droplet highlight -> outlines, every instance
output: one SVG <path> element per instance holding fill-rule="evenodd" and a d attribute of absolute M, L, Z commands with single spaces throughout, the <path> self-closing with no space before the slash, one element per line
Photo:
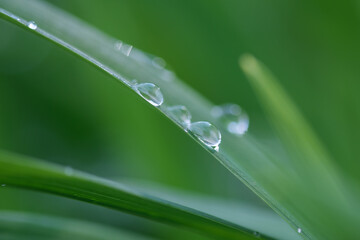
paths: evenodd
<path fill-rule="evenodd" d="M 124 44 L 123 43 L 122 49 L 123 50 L 121 50 L 124 55 L 129 56 L 131 52 L 133 47 L 132 45 Z"/>
<path fill-rule="evenodd" d="M 30 23 L 29 21 L 27 25 L 28 27 L 29 28 L 33 30 L 36 30 L 37 29 L 37 25 L 34 21 L 30 21 Z"/>
<path fill-rule="evenodd" d="M 131 45 L 126 44 L 119 40 L 115 42 L 114 45 L 115 50 L 119 51 L 124 54 L 124 55 L 129 56 L 133 48 L 133 46 Z"/>
<path fill-rule="evenodd" d="M 119 40 L 115 42 L 114 47 L 116 50 L 121 50 L 121 48 L 123 44 L 123 42 Z"/>
<path fill-rule="evenodd" d="M 300 235 L 302 233 L 302 229 L 300 228 L 298 228 L 297 231 Z"/>
<path fill-rule="evenodd" d="M 1 187 L 5 187 L 7 185 L 5 184 L 1 184 Z"/>
<path fill-rule="evenodd" d="M 181 105 L 177 105 L 175 106 L 171 106 L 167 108 L 168 111 L 170 116 L 177 122 L 186 129 L 188 129 L 191 123 L 191 114 L 185 106 Z"/>
<path fill-rule="evenodd" d="M 137 84 L 133 87 L 136 92 L 147 101 L 154 106 L 160 106 L 163 102 L 164 101 L 163 96 L 159 87 L 156 85 L 152 83 L 139 83 L 141 84 Z"/>
<path fill-rule="evenodd" d="M 233 134 L 238 135 L 243 135 L 248 131 L 249 125 L 249 118 L 245 111 L 242 110 L 241 107 L 235 104 L 223 104 L 225 105 L 218 106 L 214 106 L 211 111 L 212 116 L 216 118 L 225 125 L 227 131 Z"/>
<path fill-rule="evenodd" d="M 220 132 L 215 126 L 208 122 L 204 121 L 201 121 L 197 122 L 191 123 L 189 129 L 193 135 L 194 135 L 202 142 L 206 145 L 211 147 L 215 150 L 217 151 L 219 150 L 219 146 L 221 142 L 221 134 Z"/>

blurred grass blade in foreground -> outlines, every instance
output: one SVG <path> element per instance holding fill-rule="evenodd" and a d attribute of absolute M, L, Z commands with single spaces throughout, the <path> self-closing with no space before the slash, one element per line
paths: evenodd
<path fill-rule="evenodd" d="M 151 238 L 144 237 L 131 233 L 115 229 L 105 226 L 99 224 L 66 218 L 57 217 L 25 212 L 7 211 L 2 210 L 0 213 L 0 239 L 42 239 L 65 240 L 73 239 L 80 240 L 111 240 L 118 239 L 141 240 L 151 240 Z"/>
<path fill-rule="evenodd" d="M 22 156 L 0 152 L 0 181 L 3 187 L 19 187 L 37 190 L 55 194 L 115 209 L 162 222 L 186 227 L 208 235 L 222 239 L 257 239 L 253 231 L 229 222 L 196 210 L 154 197 L 150 195 L 141 193 L 120 184 L 91 175 L 76 171 L 68 167 L 60 167 L 56 165 L 35 160 Z M 261 239 L 272 239 L 262 235 Z"/>
<path fill-rule="evenodd" d="M 298 209 L 296 214 L 307 229 L 314 228 L 314 236 L 319 239 L 340 239 L 351 239 L 355 236 L 360 236 L 359 228 L 355 226 L 360 222 L 359 216 L 353 214 L 354 209 L 358 209 L 359 203 L 349 187 L 341 177 L 340 173 L 337 171 L 331 158 L 324 148 L 295 105 L 268 69 L 251 55 L 245 55 L 240 58 L 240 65 L 244 71 L 258 96 L 268 115 L 278 133 L 281 140 L 288 150 L 288 161 L 291 161 L 292 172 L 296 181 L 292 181 L 288 186 L 297 191 L 291 191 L 287 192 L 293 200 L 291 204 L 296 202 Z M 313 221 L 314 215 L 319 216 L 320 221 Z M 306 214 L 310 212 L 313 214 Z"/>
<path fill-rule="evenodd" d="M 360 220 L 350 211 L 357 208 L 356 202 L 347 192 L 342 189 L 343 184 L 322 153 L 317 150 L 313 151 L 313 140 L 296 135 L 296 142 L 300 147 L 284 144 L 290 157 L 282 157 L 273 149 L 268 150 L 259 144 L 260 141 L 249 134 L 241 137 L 231 134 L 221 122 L 210 114 L 213 105 L 194 90 L 181 82 L 175 74 L 165 69 L 154 68 L 146 54 L 135 48 L 128 47 L 126 53 L 115 50 L 120 40 L 109 37 L 78 19 L 42 1 L 8 0 L 0 0 L 0 16 L 7 20 L 16 24 L 27 30 L 55 43 L 79 57 L 96 66 L 124 84 L 135 93 L 139 95 L 183 129 L 187 130 L 169 113 L 169 107 L 176 105 L 183 105 L 190 111 L 193 121 L 208 121 L 214 124 L 221 132 L 221 144 L 218 152 L 207 145 L 193 133 L 186 131 L 190 136 L 214 156 L 221 163 L 257 194 L 289 223 L 300 236 L 311 239 L 350 239 L 358 235 L 356 224 Z M 284 124 L 285 131 L 295 131 L 297 126 Z M 134 87 L 138 84 L 150 83 L 150 85 L 142 85 L 142 91 Z M 202 229 L 214 234 L 218 233 L 214 228 Z M 290 115 L 290 122 L 300 115 Z M 13 176 L 21 177 L 21 173 L 13 172 Z M 151 96 L 144 94 L 150 92 L 157 94 Z M 158 88 L 153 86 L 158 86 L 162 94 L 158 94 Z M 277 90 L 269 85 L 269 90 Z M 300 129 L 297 134 L 301 133 L 305 129 Z M 276 114 L 284 114 L 281 110 Z M 279 118 L 280 122 L 286 118 Z M 266 74 L 259 77 L 267 77 Z M 287 119 L 284 123 L 290 123 Z M 310 140 L 310 144 L 304 142 Z M 291 109 L 291 105 L 286 108 Z"/>

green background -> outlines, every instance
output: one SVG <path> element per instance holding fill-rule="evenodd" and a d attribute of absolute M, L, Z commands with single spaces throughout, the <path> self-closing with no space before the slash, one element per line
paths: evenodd
<path fill-rule="evenodd" d="M 258 137 L 265 144 L 271 146 L 274 136 L 253 91 L 238 66 L 238 59 L 241 54 L 251 53 L 266 64 L 274 73 L 302 111 L 333 157 L 345 177 L 359 183 L 360 129 L 357 125 L 360 121 L 360 50 L 360 1 L 295 1 L 235 0 L 215 1 L 203 0 L 171 1 L 159 0 L 85 1 L 68 1 L 48 1 L 82 19 L 106 33 L 149 53 L 162 57 L 181 79 L 216 104 L 231 102 L 237 103 L 247 111 L 250 117 L 250 133 Z M 260 200 L 197 144 L 189 139 L 181 130 L 143 101 L 138 101 L 136 95 L 90 65 L 41 38 L 10 24 L 0 19 L 0 148 L 67 165 L 104 177 L 119 180 L 128 178 L 156 182 L 177 188 L 245 202 L 266 207 Z M 183 239 L 185 232 L 174 235 L 175 229 L 127 215 L 66 199 L 23 190 L 3 189 L 0 200 L 0 208 L 31 210 L 89 219 L 125 227 L 166 239 L 169 235 Z"/>

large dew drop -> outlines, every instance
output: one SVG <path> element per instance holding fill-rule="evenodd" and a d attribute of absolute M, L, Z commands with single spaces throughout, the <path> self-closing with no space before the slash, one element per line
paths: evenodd
<path fill-rule="evenodd" d="M 29 21 L 27 25 L 30 29 L 35 30 L 37 29 L 37 25 L 34 21 L 30 21 L 30 23 Z"/>
<path fill-rule="evenodd" d="M 229 132 L 233 134 L 240 135 L 242 135 L 246 133 L 249 127 L 249 118 L 248 116 L 238 105 L 234 104 L 223 104 L 225 105 L 217 106 L 213 107 L 211 111 L 212 116 L 219 119 L 226 127 Z"/>
<path fill-rule="evenodd" d="M 190 125 L 191 121 L 191 117 L 192 117 L 190 113 L 186 107 L 181 105 L 175 105 L 177 106 L 172 106 L 167 108 L 168 111 L 171 117 L 182 126 L 186 129 L 188 129 Z"/>
<path fill-rule="evenodd" d="M 198 121 L 200 122 L 195 122 L 190 125 L 189 129 L 191 132 L 193 134 L 202 142 L 208 146 L 212 147 L 217 151 L 221 142 L 221 134 L 220 132 L 215 126 L 208 122 L 202 121 Z"/>
<path fill-rule="evenodd" d="M 137 91 L 140 96 L 141 96 L 147 101 L 154 106 L 160 106 L 163 102 L 163 96 L 159 87 L 152 83 L 141 83 L 140 84 L 136 84 L 133 88 Z"/>

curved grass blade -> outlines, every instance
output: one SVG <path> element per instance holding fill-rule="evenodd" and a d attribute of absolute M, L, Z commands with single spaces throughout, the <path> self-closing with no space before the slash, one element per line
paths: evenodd
<path fill-rule="evenodd" d="M 342 179 L 339 172 L 337 172 L 332 160 L 298 109 L 268 69 L 251 55 L 244 55 L 240 60 L 240 65 L 244 71 L 258 96 L 268 115 L 283 142 L 287 147 L 289 156 L 288 160 L 291 161 L 292 170 L 299 180 L 291 183 L 298 194 L 294 194 L 295 191 L 289 192 L 295 198 L 300 199 L 301 196 L 306 196 L 306 201 L 302 201 L 297 204 L 297 210 L 296 214 L 301 221 L 303 228 L 310 232 L 312 232 L 317 239 L 357 239 L 360 235 L 359 229 L 356 226 L 360 220 L 359 216 L 353 214 L 354 209 L 359 209 L 359 201 L 355 200 L 355 196 L 348 191 L 348 187 Z M 308 211 L 313 214 L 307 215 Z"/>
<path fill-rule="evenodd" d="M 151 239 L 123 231 L 93 223 L 77 220 L 64 218 L 24 212 L 6 211 L 0 211 L 0 239 L 42 239 L 65 240 L 71 239 L 84 240 L 109 240 L 118 239 L 141 240 L 149 240 Z"/>
<path fill-rule="evenodd" d="M 265 234 L 279 240 L 301 239 L 301 237 L 293 231 L 283 219 L 270 209 L 266 209 L 248 203 L 208 196 L 180 190 L 168 187 L 158 183 L 140 181 L 128 179 L 122 179 L 122 182 L 124 182 L 133 189 L 136 189 L 142 192 L 154 194 L 162 199 L 193 208 L 231 222 L 251 229 L 259 233 Z"/>
<path fill-rule="evenodd" d="M 189 208 L 145 194 L 135 191 L 117 183 L 71 169 L 67 167 L 64 168 L 59 166 L 8 153 L 0 153 L 0 182 L 9 186 L 27 188 L 47 192 L 115 209 L 166 223 L 183 226 L 220 239 L 257 239 L 253 234 L 253 231 L 193 209 Z M 271 239 L 264 236 L 263 239 Z"/>
<path fill-rule="evenodd" d="M 350 234 L 349 228 L 354 216 L 345 215 L 338 209 L 347 208 L 343 198 L 338 196 L 339 191 L 339 184 L 324 170 L 317 168 L 303 168 L 300 175 L 295 161 L 291 161 L 261 146 L 250 134 L 240 137 L 228 133 L 226 127 L 210 114 L 213 105 L 192 89 L 181 82 L 174 73 L 167 70 L 154 67 L 151 59 L 144 53 L 134 48 L 125 54 L 118 50 L 120 45 L 118 40 L 107 36 L 76 18 L 46 3 L 40 1 L 12 0 L 0 0 L 0 16 L 59 45 L 109 74 L 136 92 L 133 88 L 133 79 L 140 83 L 150 82 L 159 86 L 164 96 L 164 103 L 157 108 L 180 127 L 184 127 L 168 112 L 168 107 L 172 105 L 183 105 L 189 109 L 195 121 L 209 121 L 213 123 L 221 130 L 222 138 L 219 153 L 205 145 L 190 132 L 188 134 L 215 157 L 222 164 L 259 196 L 278 213 L 304 238 L 312 239 L 324 237 L 325 229 L 329 229 L 326 235 L 338 236 L 342 230 Z M 302 184 L 303 176 L 311 175 L 316 184 L 309 189 L 307 184 Z M 340 212 L 344 220 L 335 227 L 331 224 L 327 225 L 329 219 L 336 218 Z M 318 208 L 317 204 L 331 201 L 332 204 L 338 202 L 337 208 Z M 317 174 L 322 181 L 314 180 Z M 324 184 L 330 179 L 330 184 Z M 31 21 L 37 23 L 35 27 Z M 310 191 L 312 196 L 308 196 Z M 323 226 L 318 225 L 323 222 Z"/>

